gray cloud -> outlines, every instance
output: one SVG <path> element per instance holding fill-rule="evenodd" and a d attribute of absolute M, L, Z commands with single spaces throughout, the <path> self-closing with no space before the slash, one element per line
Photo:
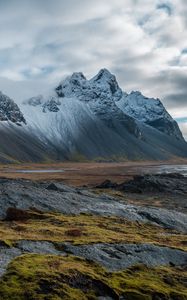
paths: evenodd
<path fill-rule="evenodd" d="M 4 1 L 0 0 L 0 88 L 18 101 L 24 98 L 44 90 L 53 86 L 65 76 L 74 71 L 83 71 L 88 78 L 94 75 L 101 68 L 106 67 L 116 74 L 121 86 L 127 91 L 134 90 L 140 90 L 148 96 L 160 97 L 174 117 L 185 117 L 187 113 L 187 90 L 186 84 L 187 64 L 187 6 L 186 0 L 129 0 L 125 1 L 121 0 L 116 1 L 110 0 L 52 0 L 10 0 Z"/>
<path fill-rule="evenodd" d="M 161 3 L 157 5 L 157 9 L 160 9 L 165 11 L 168 15 L 172 15 L 173 11 L 173 7 L 169 4 L 171 3 L 164 2 L 162 3 Z"/>

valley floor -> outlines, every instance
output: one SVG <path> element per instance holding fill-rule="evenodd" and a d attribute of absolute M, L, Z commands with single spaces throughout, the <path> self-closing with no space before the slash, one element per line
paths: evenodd
<path fill-rule="evenodd" d="M 171 161 L 133 161 L 125 162 L 67 162 L 51 163 L 37 164 L 31 163 L 15 164 L 17 165 L 11 164 L 10 165 L 4 164 L 0 165 L 0 177 L 3 177 L 15 179 L 20 178 L 18 179 L 43 180 L 49 180 L 62 181 L 65 183 L 75 186 L 81 186 L 85 185 L 91 187 L 101 183 L 108 179 L 115 182 L 120 183 L 130 178 L 134 175 L 148 173 L 153 173 L 162 172 L 170 170 L 170 172 L 178 172 L 178 168 L 185 168 L 187 173 L 187 160 L 181 159 L 174 159 Z"/>

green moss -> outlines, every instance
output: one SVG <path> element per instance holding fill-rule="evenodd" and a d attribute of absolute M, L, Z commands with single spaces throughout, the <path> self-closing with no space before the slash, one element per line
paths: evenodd
<path fill-rule="evenodd" d="M 98 265 L 77 257 L 70 256 L 66 257 L 49 255 L 39 255 L 31 254 L 20 256 L 11 262 L 5 275 L 0 281 L 0 300 L 49 300 L 70 299 L 83 300 L 87 299 L 92 300 L 96 300 L 99 295 L 111 296 L 112 299 L 117 299 L 121 296 L 128 300 L 149 300 L 158 299 L 187 300 L 187 288 L 186 283 L 187 271 L 180 268 L 161 268 L 149 269 L 144 266 L 135 266 L 125 271 L 112 273 L 108 272 Z M 160 245 L 164 245 L 186 250 L 186 236 L 181 234 L 148 224 L 144 224 L 137 222 L 132 222 L 116 217 L 106 217 L 83 214 L 76 216 L 65 216 L 60 214 L 48 213 L 41 213 L 37 211 L 27 211 L 25 220 L 10 221 L 12 222 L 0 221 L 0 242 L 3 246 L 10 247 L 19 240 L 43 240 L 50 241 L 57 245 L 61 242 L 68 241 L 75 244 L 89 244 L 101 242 L 117 243 L 152 243 Z"/>
<path fill-rule="evenodd" d="M 187 300 L 187 288 L 185 283 L 186 279 L 187 271 L 180 268 L 163 267 L 151 269 L 144 266 L 134 266 L 125 271 L 112 274 L 111 279 L 110 277 L 111 284 L 115 289 L 119 291 L 119 293 L 123 293 L 124 291 L 128 293 L 129 289 L 135 291 L 142 293 L 150 297 L 150 295 L 155 299 L 169 299 L 170 295 L 174 293 L 178 295 L 183 291 L 182 296 Z M 160 294 L 160 298 L 158 297 Z"/>
<path fill-rule="evenodd" d="M 5 236 L 9 245 L 18 240 L 44 240 L 54 242 L 70 242 L 76 244 L 89 244 L 102 242 L 111 243 L 152 243 L 163 246 L 168 246 L 185 250 L 187 249 L 186 236 L 170 230 L 166 230 L 160 227 L 141 223 L 128 221 L 118 217 L 109 217 L 95 216 L 83 214 L 75 216 L 68 216 L 52 213 L 43 213 L 35 211 L 28 211 L 11 217 L 15 220 L 13 221 L 0 221 L 0 240 L 3 241 Z"/>
<path fill-rule="evenodd" d="M 31 254 L 21 256 L 16 259 L 10 264 L 6 273 L 0 282 L 0 299 L 7 300 L 54 300 L 65 299 L 69 300 L 73 299 L 78 300 L 95 300 L 100 296 L 107 296 L 113 299 L 119 299 L 119 296 L 123 296 L 127 300 L 147 300 L 158 299 L 187 300 L 187 289 L 186 284 L 187 272 L 181 268 L 163 267 L 153 269 L 149 269 L 143 266 L 133 267 L 124 271 L 111 273 L 107 271 L 98 265 L 77 257 L 70 256 L 66 257 L 50 255 L 41 255 Z"/>

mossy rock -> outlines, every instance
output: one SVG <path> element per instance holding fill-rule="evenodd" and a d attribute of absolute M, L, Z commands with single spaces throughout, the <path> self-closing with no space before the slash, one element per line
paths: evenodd
<path fill-rule="evenodd" d="M 0 300 L 84 300 L 95 300 L 99 297 L 107 297 L 112 299 L 137 300 L 187 300 L 187 289 L 186 285 L 187 269 L 180 267 L 167 267 L 149 268 L 141 265 L 135 266 L 123 271 L 117 272 L 108 272 L 99 265 L 90 261 L 70 255 L 66 256 L 28 254 L 15 258 L 9 265 L 6 274 L 0 280 Z M 168 281 L 166 278 L 174 279 Z"/>

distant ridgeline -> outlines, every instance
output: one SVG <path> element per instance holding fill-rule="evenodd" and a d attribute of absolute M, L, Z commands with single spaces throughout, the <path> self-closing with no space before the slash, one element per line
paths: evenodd
<path fill-rule="evenodd" d="M 27 161 L 36 162 L 42 161 L 75 160 L 83 161 L 88 160 L 101 161 L 108 161 L 158 159 L 164 160 L 179 157 L 187 157 L 187 144 L 184 139 L 178 125 L 168 113 L 159 99 L 149 98 L 144 96 L 139 92 L 131 92 L 129 95 L 120 88 L 115 77 L 107 69 L 102 69 L 96 76 L 88 81 L 82 73 L 73 73 L 72 76 L 68 77 L 55 87 L 48 96 L 39 95 L 24 101 L 19 107 L 8 97 L 0 92 L 0 161 L 4 162 Z"/>

